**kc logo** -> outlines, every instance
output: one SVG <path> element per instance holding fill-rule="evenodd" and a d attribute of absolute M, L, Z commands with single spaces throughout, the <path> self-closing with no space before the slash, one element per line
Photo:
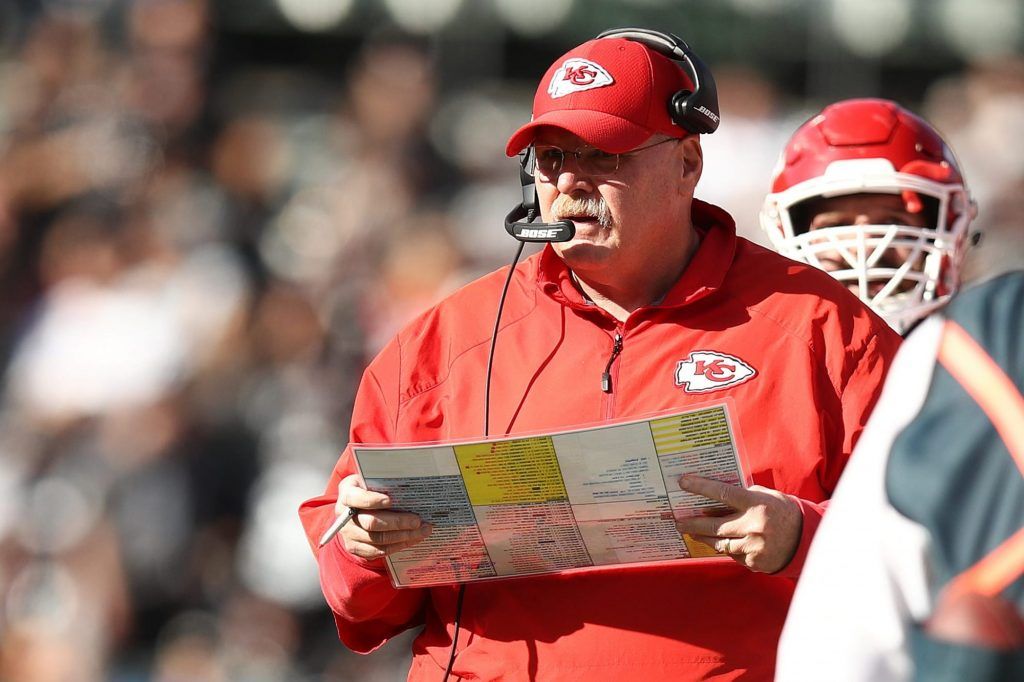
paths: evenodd
<path fill-rule="evenodd" d="M 587 64 L 565 68 L 564 80 L 571 81 L 574 85 L 579 86 L 588 85 L 596 80 L 597 72 L 591 66 Z"/>
<path fill-rule="evenodd" d="M 679 362 L 675 372 L 675 383 L 689 393 L 704 393 L 743 383 L 756 376 L 756 370 L 741 359 L 714 351 L 692 351 L 687 359 Z"/>
<path fill-rule="evenodd" d="M 547 91 L 551 98 L 555 99 L 572 93 L 610 85 L 614 82 L 610 74 L 600 65 L 590 60 L 579 58 L 572 58 L 565 61 L 556 71 L 551 78 Z"/>

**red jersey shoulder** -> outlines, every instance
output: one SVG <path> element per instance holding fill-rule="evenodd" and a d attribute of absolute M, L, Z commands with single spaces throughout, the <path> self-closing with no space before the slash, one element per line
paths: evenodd
<path fill-rule="evenodd" d="M 878 316 L 829 274 L 808 265 L 794 261 L 743 238 L 739 238 L 736 259 L 730 275 L 729 293 L 745 302 L 748 308 L 772 319 L 779 326 L 812 342 L 813 328 L 832 329 L 829 333 L 834 342 L 850 345 L 861 345 L 876 336 L 899 339 L 898 335 Z"/>

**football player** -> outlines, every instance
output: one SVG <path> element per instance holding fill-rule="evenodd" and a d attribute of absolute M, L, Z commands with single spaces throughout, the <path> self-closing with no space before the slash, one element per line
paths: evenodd
<path fill-rule="evenodd" d="M 945 303 L 958 288 L 963 257 L 967 247 L 978 238 L 968 230 L 977 211 L 952 150 L 930 124 L 896 103 L 880 99 L 851 99 L 832 104 L 806 122 L 794 133 L 782 152 L 760 216 L 762 225 L 775 249 L 786 256 L 829 272 L 888 322 L 898 332 L 905 335 L 915 323 Z"/>

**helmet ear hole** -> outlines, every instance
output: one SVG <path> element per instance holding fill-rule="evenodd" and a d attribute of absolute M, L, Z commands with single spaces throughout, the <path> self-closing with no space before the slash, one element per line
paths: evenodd
<path fill-rule="evenodd" d="M 812 216 L 816 211 L 816 202 L 817 198 L 810 198 L 792 205 L 788 210 L 791 226 L 794 236 L 806 233 L 810 230 L 810 225 Z"/>

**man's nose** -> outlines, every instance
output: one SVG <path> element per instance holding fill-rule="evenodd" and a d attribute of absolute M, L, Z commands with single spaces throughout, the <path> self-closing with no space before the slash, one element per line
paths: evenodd
<path fill-rule="evenodd" d="M 580 170 L 577 158 L 568 154 L 564 160 L 558 176 L 556 186 L 560 193 L 568 195 L 582 191 L 590 193 L 594 188 L 594 183 L 592 177 Z"/>
<path fill-rule="evenodd" d="M 858 214 L 854 220 L 853 224 L 858 226 L 863 225 L 867 225 L 874 224 L 872 220 L 868 215 L 864 214 Z"/>

